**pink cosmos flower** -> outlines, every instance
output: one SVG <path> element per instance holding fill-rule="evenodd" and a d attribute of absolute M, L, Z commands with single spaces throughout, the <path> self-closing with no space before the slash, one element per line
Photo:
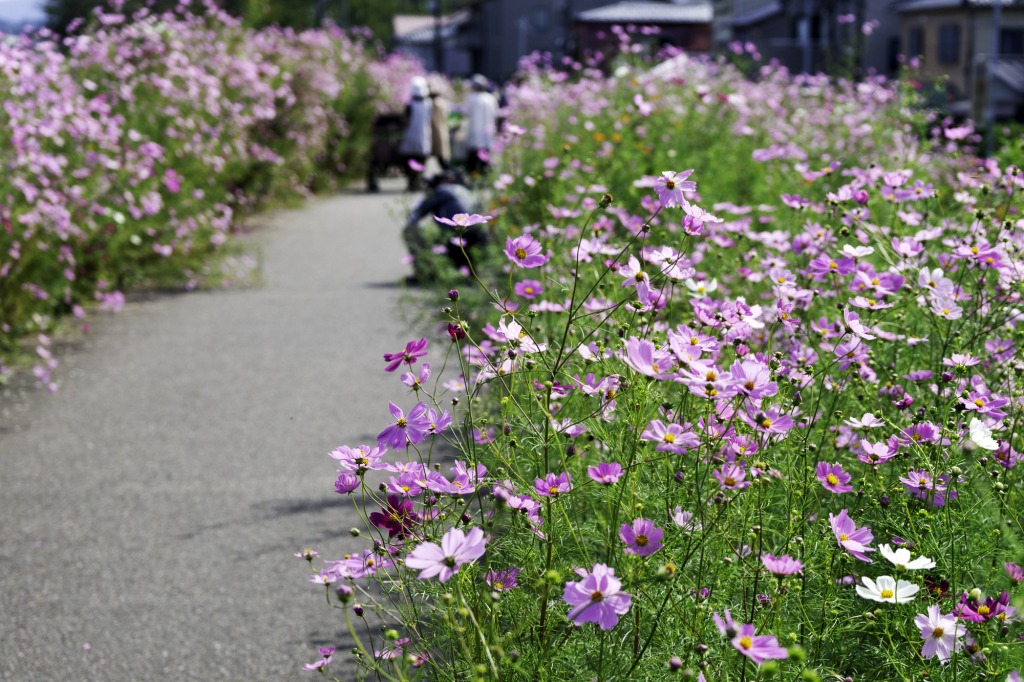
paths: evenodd
<path fill-rule="evenodd" d="M 434 543 L 426 542 L 419 545 L 406 557 L 405 565 L 413 569 L 422 569 L 418 577 L 422 580 L 437 576 L 440 582 L 444 582 L 456 574 L 461 566 L 479 559 L 485 552 L 485 540 L 483 530 L 475 526 L 467 533 L 457 528 L 452 528 L 442 538 L 440 547 Z"/>
<path fill-rule="evenodd" d="M 667 208 L 683 206 L 686 202 L 683 192 L 696 190 L 696 182 L 686 180 L 693 172 L 693 168 L 679 173 L 671 171 L 665 171 L 654 181 L 654 189 L 662 206 Z"/>
<path fill-rule="evenodd" d="M 517 587 L 517 577 L 521 570 L 515 567 L 511 567 L 503 571 L 488 570 L 485 579 L 486 584 L 492 588 L 495 592 L 503 592 Z"/>
<path fill-rule="evenodd" d="M 665 374 L 670 372 L 674 364 L 672 356 L 668 352 L 656 348 L 650 340 L 631 337 L 626 343 L 625 349 L 626 353 L 623 359 L 631 368 L 644 375 L 656 378 L 666 378 Z"/>
<path fill-rule="evenodd" d="M 439 223 L 458 228 L 464 229 L 476 225 L 485 223 L 492 219 L 492 216 L 484 216 L 477 214 L 472 214 L 460 213 L 454 215 L 451 219 L 442 217 L 434 216 L 435 221 Z"/>
<path fill-rule="evenodd" d="M 746 472 L 744 468 L 734 463 L 724 463 L 720 468 L 713 471 L 713 475 L 719 482 L 722 488 L 728 490 L 738 490 L 748 487 L 751 483 L 746 480 Z"/>
<path fill-rule="evenodd" d="M 637 518 L 631 524 L 623 524 L 620 528 L 619 538 L 627 545 L 624 551 L 628 554 L 633 554 L 644 557 L 652 554 L 662 547 L 663 531 L 648 520 L 641 518 Z"/>
<path fill-rule="evenodd" d="M 788 555 L 784 555 L 777 557 L 769 553 L 764 553 L 761 557 L 762 562 L 767 570 L 772 573 L 779 576 L 789 575 L 801 572 L 805 566 L 802 563 Z"/>
<path fill-rule="evenodd" d="M 540 295 L 545 290 L 540 281 L 534 280 L 523 280 L 515 284 L 514 291 L 517 295 L 527 299 L 533 299 Z"/>
<path fill-rule="evenodd" d="M 345 494 L 350 493 L 359 488 L 361 481 L 359 477 L 355 475 L 339 472 L 339 476 L 335 483 L 335 489 L 337 494 Z"/>
<path fill-rule="evenodd" d="M 319 653 L 321 657 L 319 660 L 304 665 L 303 669 L 307 671 L 324 671 L 330 664 L 335 648 L 333 645 L 328 647 L 319 647 Z"/>
<path fill-rule="evenodd" d="M 816 473 L 818 479 L 826 490 L 839 494 L 853 491 L 852 486 L 846 484 L 851 480 L 851 475 L 843 470 L 842 465 L 822 461 L 817 464 Z"/>
<path fill-rule="evenodd" d="M 582 580 L 575 582 L 566 582 L 562 599 L 572 607 L 566 617 L 579 627 L 584 623 L 597 623 L 602 630 L 609 630 L 616 626 L 620 616 L 625 614 L 630 608 L 632 599 L 631 595 L 621 591 L 621 582 L 615 577 L 613 569 L 604 564 L 595 564 L 591 572 L 581 571 Z"/>
<path fill-rule="evenodd" d="M 163 183 L 169 192 L 173 194 L 179 192 L 181 188 L 181 176 L 177 174 L 175 170 L 169 168 L 166 169 L 164 174 Z"/>
<path fill-rule="evenodd" d="M 556 497 L 561 494 L 571 491 L 573 487 L 571 474 L 565 472 L 561 474 L 548 473 L 544 479 L 538 478 L 535 479 L 535 490 L 538 495 L 548 497 Z"/>
<path fill-rule="evenodd" d="M 678 454 L 685 454 L 690 447 L 698 447 L 700 443 L 700 437 L 691 431 L 685 430 L 683 426 L 673 423 L 666 425 L 661 420 L 652 420 L 641 436 L 642 440 L 657 442 L 656 451 Z"/>
<path fill-rule="evenodd" d="M 528 269 L 538 267 L 548 262 L 550 256 L 542 254 L 542 245 L 530 235 L 522 235 L 515 238 L 508 237 L 504 253 L 512 262 L 520 267 Z"/>
<path fill-rule="evenodd" d="M 692 512 L 683 510 L 682 507 L 677 505 L 671 517 L 674 523 L 688 533 L 701 530 L 702 526 L 700 520 L 696 518 Z"/>
<path fill-rule="evenodd" d="M 356 447 L 340 446 L 328 454 L 337 460 L 341 471 L 348 473 L 358 473 L 363 471 L 383 469 L 385 465 L 382 460 L 383 456 L 387 452 L 386 448 L 378 446 L 372 448 L 366 445 L 361 445 Z"/>
<path fill-rule="evenodd" d="M 427 435 L 428 424 L 425 419 L 427 407 L 423 402 L 418 402 L 410 412 L 408 416 L 397 406 L 393 403 L 389 403 L 389 410 L 396 421 L 384 429 L 378 436 L 378 446 L 382 447 L 389 446 L 393 449 L 400 449 L 405 447 L 407 442 L 418 445 Z"/>
<path fill-rule="evenodd" d="M 914 619 L 924 643 L 921 654 L 925 659 L 936 657 L 944 664 L 950 660 L 952 652 L 959 650 L 963 645 L 962 638 L 966 632 L 962 624 L 957 621 L 952 615 L 942 615 L 938 604 L 934 604 L 928 608 L 927 614 L 920 614 Z"/>
<path fill-rule="evenodd" d="M 733 646 L 743 655 L 749 658 L 758 665 L 769 659 L 783 659 L 788 658 L 788 651 L 780 646 L 775 636 L 757 636 L 753 624 L 735 624 L 728 609 L 724 612 L 725 620 L 716 613 L 712 614 L 717 627 L 724 637 L 729 638 Z"/>
<path fill-rule="evenodd" d="M 418 390 L 429 378 L 431 372 L 430 367 L 430 363 L 424 362 L 418 375 L 413 374 L 411 371 L 404 372 L 400 377 L 402 383 L 411 388 Z"/>
<path fill-rule="evenodd" d="M 873 535 L 869 527 L 857 528 L 854 522 L 848 515 L 847 510 L 843 509 L 837 517 L 829 513 L 829 520 L 834 534 L 839 544 L 857 559 L 870 563 L 873 561 L 865 554 L 876 550 L 867 546 L 873 539 Z"/>

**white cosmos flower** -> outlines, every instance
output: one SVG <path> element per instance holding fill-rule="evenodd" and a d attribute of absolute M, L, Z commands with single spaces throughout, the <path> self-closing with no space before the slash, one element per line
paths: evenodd
<path fill-rule="evenodd" d="M 856 593 L 863 598 L 878 602 L 891 603 L 906 603 L 912 600 L 920 588 L 915 584 L 902 580 L 896 580 L 890 576 L 881 576 L 875 581 L 866 576 L 861 579 L 865 586 L 856 586 Z"/>
<path fill-rule="evenodd" d="M 915 559 L 911 560 L 911 554 L 908 549 L 901 547 L 894 550 L 889 544 L 884 544 L 879 547 L 880 554 L 896 567 L 905 570 L 915 570 L 930 569 L 935 567 L 935 562 L 929 558 L 924 556 L 920 556 Z"/>
<path fill-rule="evenodd" d="M 684 281 L 684 285 L 690 290 L 691 295 L 699 298 L 704 296 L 709 293 L 716 291 L 718 287 L 717 279 L 713 278 L 709 280 L 696 281 L 692 278 L 689 278 Z"/>
<path fill-rule="evenodd" d="M 980 420 L 976 418 L 972 418 L 969 424 L 969 440 L 975 445 L 980 448 L 992 451 L 997 450 L 999 446 L 997 441 L 992 436 L 992 431 Z"/>

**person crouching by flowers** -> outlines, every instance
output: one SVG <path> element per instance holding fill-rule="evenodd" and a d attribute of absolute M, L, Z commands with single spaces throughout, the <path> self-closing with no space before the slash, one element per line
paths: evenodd
<path fill-rule="evenodd" d="M 471 267 L 477 255 L 491 240 L 485 225 L 491 218 L 470 212 L 479 204 L 465 183 L 460 172 L 454 169 L 449 169 L 428 179 L 428 191 L 412 210 L 403 229 L 403 238 L 413 262 L 414 275 L 406 280 L 410 284 L 433 280 L 433 272 L 430 253 L 445 254 L 454 268 L 461 269 Z M 428 216 L 433 216 L 433 221 L 423 221 Z"/>

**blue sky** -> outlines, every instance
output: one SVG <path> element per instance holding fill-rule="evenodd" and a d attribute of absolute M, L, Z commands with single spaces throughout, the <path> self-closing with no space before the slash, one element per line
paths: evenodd
<path fill-rule="evenodd" d="M 9 21 L 14 21 L 35 20 L 44 17 L 43 6 L 45 0 L 0 0 L 0 20 Z"/>

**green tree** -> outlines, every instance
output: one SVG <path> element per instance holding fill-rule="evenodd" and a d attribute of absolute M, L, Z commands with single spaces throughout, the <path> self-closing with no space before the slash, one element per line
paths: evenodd
<path fill-rule="evenodd" d="M 327 19 L 343 27 L 364 26 L 370 28 L 376 38 L 386 44 L 390 43 L 392 36 L 392 21 L 396 14 L 429 14 L 434 8 L 433 0 L 219 0 L 217 4 L 233 15 L 242 17 L 247 25 L 258 28 L 276 25 L 300 29 L 312 27 Z M 95 7 L 108 5 L 106 0 L 47 0 L 45 6 L 49 27 L 63 34 L 71 22 L 77 18 L 88 19 Z M 156 0 L 151 4 L 145 0 L 126 0 L 123 11 L 130 13 L 148 4 L 158 11 L 170 9 L 176 5 L 176 0 Z M 463 5 L 465 0 L 438 0 L 442 12 L 450 12 Z M 202 6 L 196 3 L 195 10 Z"/>

